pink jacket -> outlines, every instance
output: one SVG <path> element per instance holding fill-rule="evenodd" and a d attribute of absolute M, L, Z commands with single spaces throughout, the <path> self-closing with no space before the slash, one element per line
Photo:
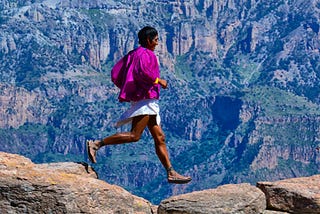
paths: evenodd
<path fill-rule="evenodd" d="M 155 80 L 160 77 L 160 73 L 158 61 L 154 53 L 150 50 L 141 46 L 131 51 L 114 65 L 111 72 L 112 80 L 115 84 L 120 90 L 119 96 L 118 98 L 120 102 L 124 102 L 137 101 L 145 99 L 159 99 L 160 88 L 160 84 L 154 84 Z"/>

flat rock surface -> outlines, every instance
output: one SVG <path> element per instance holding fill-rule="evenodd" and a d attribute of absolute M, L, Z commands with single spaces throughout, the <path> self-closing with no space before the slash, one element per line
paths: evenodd
<path fill-rule="evenodd" d="M 182 213 L 186 214 L 190 213 L 205 214 L 211 213 L 212 214 L 242 214 L 251 214 L 263 213 L 266 207 L 266 200 L 264 195 L 262 191 L 255 187 L 249 184 L 244 183 L 242 184 L 230 184 L 221 186 L 215 189 L 211 189 L 175 196 L 162 201 L 159 206 L 158 211 L 159 214 L 177 214 Z"/>

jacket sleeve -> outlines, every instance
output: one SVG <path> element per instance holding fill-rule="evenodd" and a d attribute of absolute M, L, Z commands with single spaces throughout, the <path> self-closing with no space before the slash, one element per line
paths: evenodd
<path fill-rule="evenodd" d="M 158 79 L 159 75 L 159 66 L 158 61 L 155 55 L 146 51 L 147 52 L 142 53 L 140 57 L 139 58 L 138 64 L 135 70 L 136 71 L 135 75 L 135 79 L 139 82 L 137 83 L 141 83 L 149 85 L 153 85 L 157 77 Z"/>

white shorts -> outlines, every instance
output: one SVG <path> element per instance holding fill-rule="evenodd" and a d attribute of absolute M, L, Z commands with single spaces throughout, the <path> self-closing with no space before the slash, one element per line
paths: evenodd
<path fill-rule="evenodd" d="M 131 107 L 125 112 L 122 114 L 119 120 L 116 124 L 116 127 L 119 127 L 130 122 L 132 122 L 132 118 L 136 116 L 143 115 L 156 115 L 156 120 L 158 125 L 160 125 L 161 119 L 159 113 L 160 111 L 158 103 L 158 100 L 154 99 L 145 99 L 147 100 L 143 100 L 131 103 Z"/>

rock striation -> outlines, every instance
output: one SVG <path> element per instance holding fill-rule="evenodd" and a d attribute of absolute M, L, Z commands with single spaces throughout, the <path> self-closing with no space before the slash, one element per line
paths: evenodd
<path fill-rule="evenodd" d="M 320 175 L 290 179 L 273 182 L 258 182 L 256 187 L 247 183 L 222 185 L 215 189 L 210 189 L 178 195 L 162 200 L 158 207 L 146 200 L 132 194 L 118 186 L 109 184 L 99 179 L 94 169 L 85 163 L 76 163 L 68 162 L 44 164 L 35 164 L 31 160 L 20 155 L 0 152 L 0 213 L 108 213 L 131 213 L 140 214 L 144 213 L 175 214 L 183 213 L 216 214 L 251 214 L 261 213 L 265 214 L 304 213 L 320 213 Z"/>

